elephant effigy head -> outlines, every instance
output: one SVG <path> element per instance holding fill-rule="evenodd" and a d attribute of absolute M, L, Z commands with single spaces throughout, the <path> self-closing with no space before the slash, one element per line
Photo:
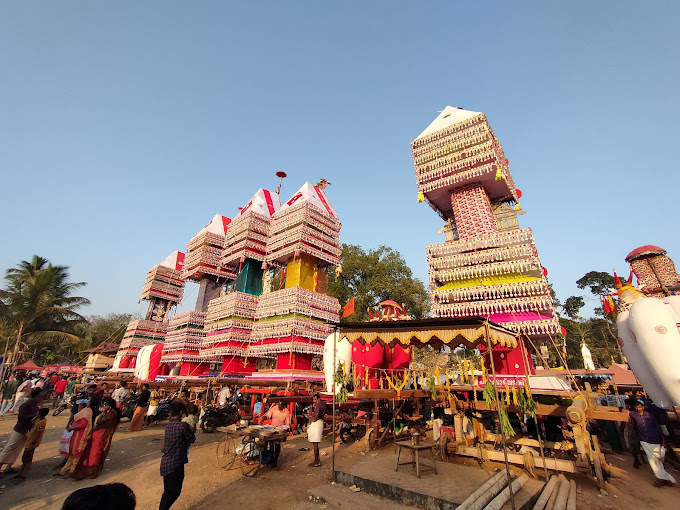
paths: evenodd
<path fill-rule="evenodd" d="M 619 314 L 624 311 L 629 309 L 634 302 L 645 297 L 645 296 L 632 285 L 633 277 L 633 273 L 631 269 L 628 279 L 625 284 L 622 284 L 614 268 L 614 277 L 618 298 L 618 302 L 616 310 Z"/>

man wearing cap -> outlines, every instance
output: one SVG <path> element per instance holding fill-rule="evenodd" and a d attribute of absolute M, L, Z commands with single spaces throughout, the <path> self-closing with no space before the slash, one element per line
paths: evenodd
<path fill-rule="evenodd" d="M 665 440 L 660 425 L 654 416 L 645 410 L 645 404 L 643 400 L 637 400 L 634 411 L 630 413 L 630 420 L 640 440 L 640 444 L 646 455 L 654 474 L 657 479 L 654 484 L 657 488 L 666 485 L 671 486 L 675 483 L 675 479 L 664 469 L 663 460 L 665 453 Z"/>

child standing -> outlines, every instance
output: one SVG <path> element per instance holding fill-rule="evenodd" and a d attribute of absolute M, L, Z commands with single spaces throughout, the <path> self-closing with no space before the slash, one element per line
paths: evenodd
<path fill-rule="evenodd" d="M 46 417 L 49 413 L 49 409 L 44 407 L 39 410 L 37 417 L 36 416 L 34 425 L 28 435 L 22 457 L 22 464 L 18 473 L 13 477 L 19 480 L 17 481 L 23 481 L 26 477 L 31 467 L 35 450 L 40 444 L 43 437 L 46 426 Z"/>
<path fill-rule="evenodd" d="M 195 434 L 197 426 L 198 418 L 198 411 L 199 413 L 198 407 L 194 404 L 190 404 L 186 406 L 187 408 L 187 415 L 182 421 L 187 422 Z"/>

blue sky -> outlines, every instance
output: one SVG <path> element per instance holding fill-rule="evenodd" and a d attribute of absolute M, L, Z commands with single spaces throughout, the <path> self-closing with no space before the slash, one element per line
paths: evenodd
<path fill-rule="evenodd" d="M 485 112 L 506 153 L 516 185 L 523 190 L 521 226 L 533 228 L 542 262 L 561 299 L 579 292 L 573 282 L 590 270 L 625 269 L 624 255 L 641 244 L 658 244 L 680 263 L 680 242 L 675 227 L 680 166 L 676 153 L 680 119 L 678 2 L 573 1 L 565 2 L 295 2 L 158 1 L 72 2 L 0 2 L 0 169 L 2 176 L 0 272 L 37 253 L 72 269 L 73 278 L 89 283 L 82 293 L 93 301 L 86 313 L 133 312 L 145 310 L 136 302 L 147 270 L 196 234 L 216 212 L 232 217 L 259 187 L 276 188 L 275 171 L 287 171 L 281 199 L 286 199 L 306 181 L 331 180 L 326 191 L 343 224 L 342 241 L 368 248 L 383 244 L 400 250 L 417 277 L 427 281 L 425 245 L 443 240 L 436 232 L 442 222 L 426 204 L 419 204 L 409 143 L 448 105 Z M 189 285 L 184 304 L 192 307 L 197 290 Z"/>

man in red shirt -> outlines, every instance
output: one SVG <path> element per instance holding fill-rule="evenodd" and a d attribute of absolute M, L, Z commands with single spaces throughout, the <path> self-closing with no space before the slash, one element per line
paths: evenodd
<path fill-rule="evenodd" d="M 100 402 L 105 398 L 110 397 L 110 394 L 108 390 L 108 383 L 106 382 L 102 382 L 100 387 L 95 391 L 94 396 L 98 398 L 99 398 Z"/>
<path fill-rule="evenodd" d="M 60 378 L 61 380 L 61 375 L 57 373 L 53 373 L 50 377 L 50 385 L 53 389 Z"/>
<path fill-rule="evenodd" d="M 68 384 L 67 380 L 60 377 L 59 378 L 54 385 L 54 395 L 53 408 L 56 408 L 63 398 Z"/>

